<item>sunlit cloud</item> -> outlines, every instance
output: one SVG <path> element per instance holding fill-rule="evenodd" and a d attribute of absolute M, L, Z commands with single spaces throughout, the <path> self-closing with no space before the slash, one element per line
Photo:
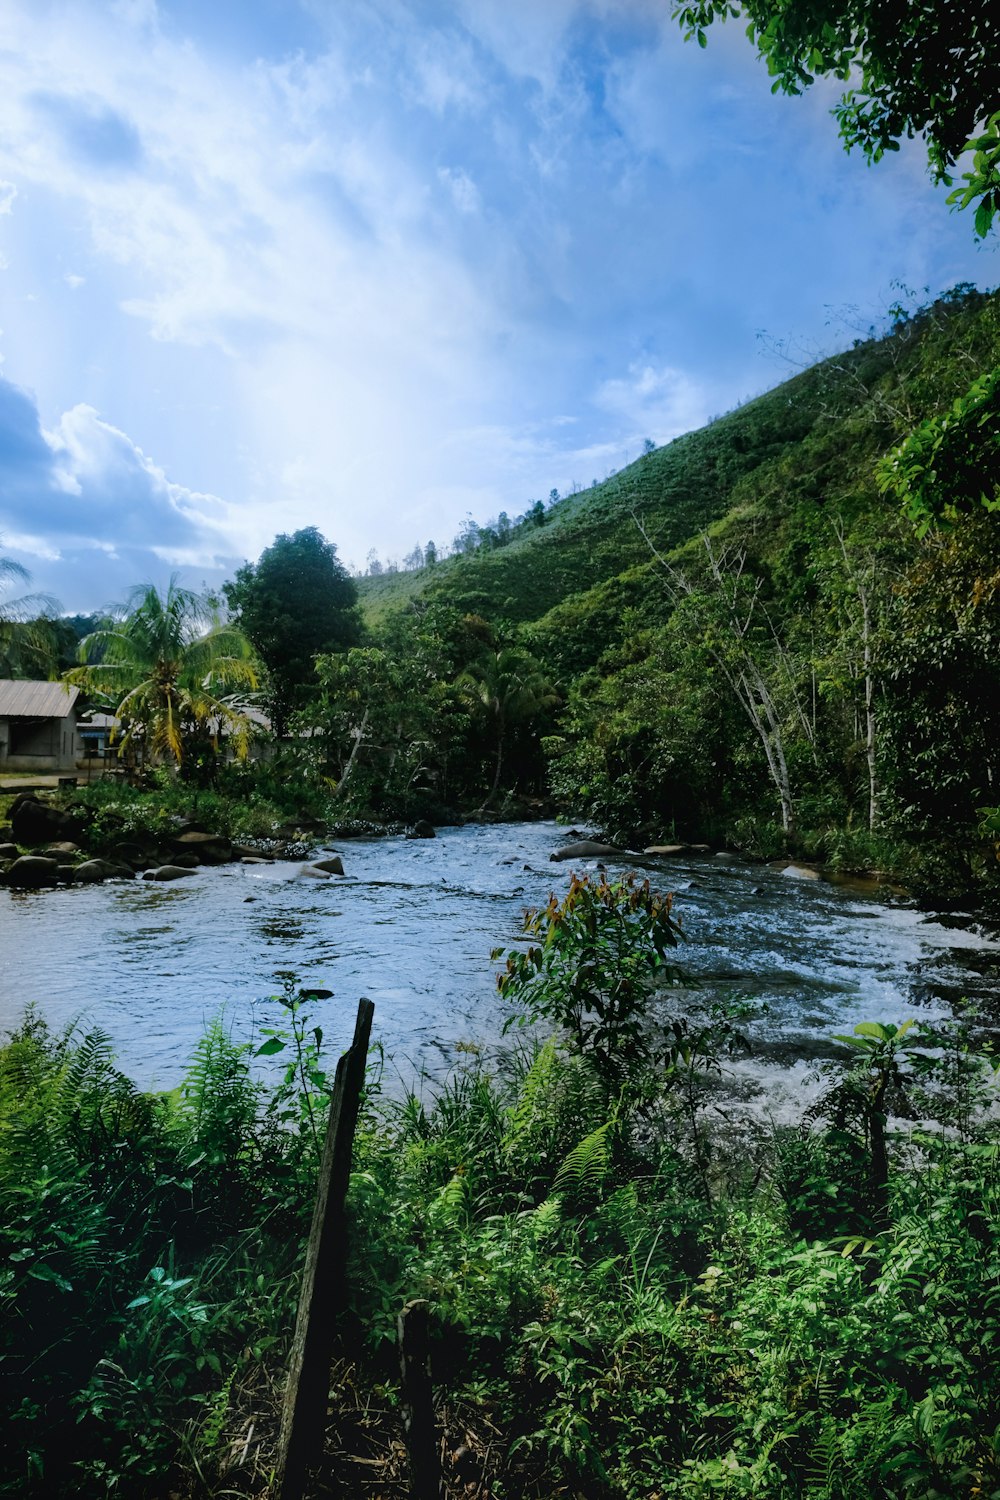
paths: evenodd
<path fill-rule="evenodd" d="M 4 373 L 32 398 L 48 469 L 51 528 L 20 510 L 0 522 L 11 534 L 41 536 L 75 563 L 89 539 L 81 514 L 70 550 L 64 479 L 95 495 L 89 541 L 141 547 L 148 562 L 254 556 L 279 531 L 315 523 L 351 558 L 455 533 L 469 509 L 516 514 L 535 498 L 617 469 L 647 436 L 661 443 L 776 377 L 758 361 L 757 330 L 816 337 L 828 303 L 871 301 L 896 275 L 915 285 L 989 279 L 993 267 L 923 181 L 918 147 L 872 173 L 841 154 L 824 95 L 777 100 L 738 28 L 723 28 L 704 52 L 686 46 L 656 0 L 304 0 L 301 4 L 198 8 L 153 1 L 8 0 L 0 20 L 0 254 L 5 262 Z M 126 475 L 146 507 L 120 509 Z M 113 503 L 96 496 L 97 475 L 107 472 Z"/>

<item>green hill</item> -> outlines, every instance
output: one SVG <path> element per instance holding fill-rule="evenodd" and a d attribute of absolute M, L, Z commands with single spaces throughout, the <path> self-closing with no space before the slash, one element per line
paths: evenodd
<path fill-rule="evenodd" d="M 629 839 L 664 830 L 710 833 L 759 850 L 809 846 L 849 862 L 851 840 L 869 839 L 862 861 L 891 860 L 877 839 L 940 840 L 946 828 L 972 843 L 1000 783 L 1000 521 L 973 497 L 955 496 L 957 508 L 973 512 L 962 524 L 921 538 L 875 481 L 876 463 L 928 418 L 937 418 L 1000 360 L 1000 298 L 962 287 L 907 317 L 899 311 L 885 335 L 862 340 L 704 427 L 644 456 L 603 484 L 531 511 L 503 535 L 483 526 L 478 545 L 431 568 L 361 581 L 361 598 L 370 633 L 404 660 L 432 616 L 449 644 L 417 648 L 425 678 L 450 669 L 456 683 L 479 671 L 480 691 L 497 719 L 478 752 L 492 733 L 510 736 L 509 785 L 539 791 L 545 781 L 563 807 Z M 539 704 L 515 732 L 504 719 L 516 696 L 510 673 L 499 696 L 476 652 L 516 649 Z M 976 474 L 978 448 L 1000 451 L 995 415 L 984 413 L 956 472 Z M 781 834 L 767 831 L 780 811 Z"/>
<path fill-rule="evenodd" d="M 967 386 L 970 371 L 996 363 L 996 298 L 962 287 L 957 293 L 901 321 L 883 338 L 866 340 L 804 371 L 710 424 L 642 457 L 605 482 L 557 501 L 538 523 L 518 525 L 505 545 L 485 544 L 470 554 L 450 557 L 433 567 L 358 580 L 362 608 L 373 626 L 417 598 L 437 599 L 490 618 L 522 623 L 537 621 L 565 602 L 649 562 L 650 550 L 636 523 L 636 517 L 658 550 L 668 552 L 740 507 L 772 501 L 791 484 L 801 495 L 851 476 L 869 478 L 871 462 L 923 416 L 939 409 Z M 623 591 L 631 596 L 635 577 Z"/>

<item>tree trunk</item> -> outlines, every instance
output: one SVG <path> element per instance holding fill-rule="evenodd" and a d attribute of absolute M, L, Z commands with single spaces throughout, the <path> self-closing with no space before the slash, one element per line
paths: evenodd
<path fill-rule="evenodd" d="M 360 724 L 354 732 L 354 742 L 343 773 L 333 793 L 335 797 L 340 795 L 344 788 L 353 769 L 359 749 L 363 741 L 370 711 L 366 707 Z"/>

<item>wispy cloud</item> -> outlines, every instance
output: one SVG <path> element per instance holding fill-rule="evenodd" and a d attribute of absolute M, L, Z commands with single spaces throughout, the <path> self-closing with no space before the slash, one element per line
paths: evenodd
<path fill-rule="evenodd" d="M 738 28 L 724 28 L 705 53 L 685 46 L 657 0 L 344 0 L 197 8 L 165 1 L 7 0 L 0 18 L 0 228 L 5 270 L 4 372 L 34 393 L 52 453 L 86 493 L 102 468 L 139 486 L 151 525 L 135 545 L 210 558 L 225 534 L 237 552 L 252 556 L 280 529 L 316 523 L 355 559 L 372 547 L 453 533 L 473 505 L 515 513 L 533 497 L 615 468 L 645 435 L 661 441 L 762 385 L 756 331 L 815 333 L 827 302 L 867 301 L 896 274 L 918 285 L 990 274 L 915 171 L 915 153 L 873 174 L 841 157 L 824 99 L 776 100 Z M 112 541 L 117 511 L 95 497 L 91 540 Z M 50 533 L 21 513 L 3 523 L 28 536 Z M 166 474 L 197 484 L 190 508 Z"/>

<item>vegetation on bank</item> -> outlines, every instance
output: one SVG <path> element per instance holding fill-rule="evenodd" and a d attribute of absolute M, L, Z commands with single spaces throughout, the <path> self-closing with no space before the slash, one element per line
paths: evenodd
<path fill-rule="evenodd" d="M 669 903 L 641 884 L 578 881 L 527 922 L 528 946 L 512 950 L 501 980 L 511 1017 L 558 1025 L 498 1063 L 475 1056 L 432 1098 L 383 1096 L 378 1054 L 371 1061 L 351 1180 L 350 1304 L 335 1363 L 322 1487 L 385 1497 L 405 1493 L 394 1339 L 396 1313 L 411 1296 L 426 1297 L 432 1311 L 436 1400 L 449 1495 L 652 1497 L 967 1497 L 1000 1494 L 1000 1384 L 993 1353 L 1000 1333 L 1000 1160 L 991 1121 L 997 1063 L 971 1025 L 864 1024 L 845 1040 L 845 1061 L 828 1071 L 823 1096 L 796 1124 L 777 1128 L 745 1115 L 718 1090 L 727 1060 L 753 1033 L 752 1011 L 671 1007 L 674 949 Z M 256 1035 L 235 1039 L 217 1022 L 206 1034 L 181 1085 L 169 1094 L 143 1095 L 116 1068 L 105 1037 L 53 1034 L 31 1013 L 0 1052 L 0 1282 L 4 1424 L 0 1493 L 21 1496 L 264 1496 L 271 1478 L 281 1389 L 332 1071 L 324 1061 L 322 1017 L 330 995 L 287 985 Z M 277 1069 L 262 1082 L 255 1056 Z"/>

